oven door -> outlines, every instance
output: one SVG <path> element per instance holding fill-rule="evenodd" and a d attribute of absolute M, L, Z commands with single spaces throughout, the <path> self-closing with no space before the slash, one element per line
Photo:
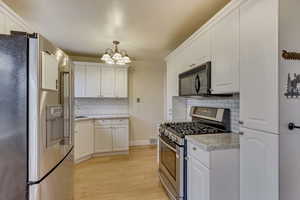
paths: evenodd
<path fill-rule="evenodd" d="M 167 138 L 160 137 L 159 148 L 159 166 L 160 178 L 163 185 L 169 194 L 170 197 L 175 200 L 182 199 L 184 194 L 184 186 L 183 188 L 184 180 L 184 147 L 181 147 L 172 142 Z"/>

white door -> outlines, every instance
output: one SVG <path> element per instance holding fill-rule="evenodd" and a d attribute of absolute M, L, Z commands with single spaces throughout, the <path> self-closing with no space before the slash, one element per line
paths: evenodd
<path fill-rule="evenodd" d="M 187 182 L 187 199 L 190 200 L 209 200 L 209 192 L 210 188 L 209 187 L 210 183 L 209 176 L 209 169 L 207 168 L 198 161 L 192 157 L 189 157 L 188 163 Z"/>
<path fill-rule="evenodd" d="M 58 62 L 55 55 L 49 55 L 48 53 L 44 52 L 42 52 L 42 87 L 43 89 L 54 90 L 58 90 L 58 79 L 59 67 Z"/>
<path fill-rule="evenodd" d="M 101 74 L 100 65 L 98 64 L 92 64 L 92 63 L 86 65 L 86 69 L 85 86 L 85 96 L 88 97 L 99 97 L 100 95 L 100 72 Z"/>
<path fill-rule="evenodd" d="M 113 141 L 112 134 L 112 130 L 111 126 L 104 126 L 102 127 L 96 127 L 95 130 L 95 135 L 94 148 L 94 152 L 97 153 L 108 152 L 112 152 L 113 148 L 112 149 Z"/>
<path fill-rule="evenodd" d="M 244 127 L 267 131 L 268 132 L 278 133 L 279 110 L 278 83 L 278 0 L 249 0 L 240 7 L 240 117 Z"/>
<path fill-rule="evenodd" d="M 239 90 L 239 10 L 237 9 L 231 13 L 220 21 L 213 27 L 212 32 L 212 41 L 211 39 L 212 47 L 212 94 L 220 94 L 238 92 Z"/>
<path fill-rule="evenodd" d="M 265 133 L 243 128 L 240 130 L 245 134 L 240 137 L 240 200 L 278 200 L 279 192 L 279 136 L 275 134 Z"/>
<path fill-rule="evenodd" d="M 85 65 L 75 64 L 74 71 L 74 83 L 75 97 L 85 97 L 85 87 L 86 81 L 85 83 L 86 75 L 86 69 Z"/>
<path fill-rule="evenodd" d="M 114 91 L 115 89 L 115 71 L 114 67 L 109 67 L 103 66 L 101 69 L 101 96 L 104 97 L 115 97 Z"/>
<path fill-rule="evenodd" d="M 75 160 L 77 160 L 84 157 L 92 154 L 94 149 L 93 148 L 94 134 L 93 121 L 80 121 L 75 123 L 75 139 L 74 143 L 75 151 Z"/>
<path fill-rule="evenodd" d="M 114 127 L 113 128 L 113 151 L 124 151 L 129 149 L 129 141 L 128 126 L 116 126 Z"/>
<path fill-rule="evenodd" d="M 128 96 L 128 72 L 127 68 L 116 68 L 115 71 L 115 96 L 118 98 L 127 98 Z"/>

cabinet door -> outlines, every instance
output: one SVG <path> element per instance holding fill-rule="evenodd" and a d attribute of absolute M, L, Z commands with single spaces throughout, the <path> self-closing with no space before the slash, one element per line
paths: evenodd
<path fill-rule="evenodd" d="M 202 32 L 192 43 L 190 47 L 187 47 L 187 51 L 190 56 L 186 56 L 186 59 L 187 57 L 189 61 L 188 65 L 188 69 L 190 69 L 198 66 L 206 62 L 211 61 L 211 31 L 209 30 Z"/>
<path fill-rule="evenodd" d="M 117 126 L 113 128 L 113 151 L 121 151 L 128 150 L 129 148 L 129 141 L 128 126 Z"/>
<path fill-rule="evenodd" d="M 75 64 L 74 73 L 74 83 L 75 97 L 85 97 L 85 87 L 86 81 L 85 83 L 86 73 L 86 69 L 85 65 Z"/>
<path fill-rule="evenodd" d="M 5 18 L 5 16 L 0 10 L 0 34 L 6 34 Z"/>
<path fill-rule="evenodd" d="M 112 128 L 109 126 L 104 126 L 102 127 L 96 127 L 95 130 L 95 135 L 94 148 L 94 152 L 97 153 L 108 152 L 112 152 L 113 148 L 112 147 L 113 140 L 112 142 Z"/>
<path fill-rule="evenodd" d="M 276 133 L 278 133 L 279 110 L 278 83 L 278 0 L 248 0 L 240 7 L 240 117 L 244 124 L 244 127 Z"/>
<path fill-rule="evenodd" d="M 54 90 L 58 90 L 58 74 L 59 69 L 58 62 L 55 55 L 49 55 L 48 53 L 42 52 L 42 88 L 45 89 Z"/>
<path fill-rule="evenodd" d="M 166 109 L 167 107 L 166 114 L 166 120 L 172 120 L 173 101 L 173 96 L 178 96 L 178 78 L 177 65 L 175 61 L 168 61 L 167 64 L 167 71 L 166 75 L 167 81 L 167 104 Z"/>
<path fill-rule="evenodd" d="M 128 96 L 128 72 L 127 68 L 116 68 L 115 71 L 115 96 L 119 98 L 127 98 Z"/>
<path fill-rule="evenodd" d="M 187 182 L 187 199 L 190 200 L 209 200 L 209 184 L 210 186 L 209 177 L 209 169 L 207 168 L 198 161 L 192 157 L 189 157 L 188 163 Z"/>
<path fill-rule="evenodd" d="M 94 132 L 93 121 L 80 121 L 75 123 L 75 139 L 74 143 L 75 151 L 75 160 L 77 160 L 81 158 L 92 154 L 94 149 L 93 150 Z"/>
<path fill-rule="evenodd" d="M 100 66 L 96 64 L 87 64 L 86 67 L 85 88 L 85 97 L 99 97 L 100 95 L 100 72 L 101 74 Z"/>
<path fill-rule="evenodd" d="M 239 10 L 237 9 L 225 17 L 213 27 L 212 32 L 212 94 L 221 94 L 237 92 L 239 91 Z"/>
<path fill-rule="evenodd" d="M 279 154 L 278 150 L 279 146 L 279 136 L 275 134 L 265 133 L 243 128 L 241 131 L 245 134 L 240 137 L 240 200 L 278 200 L 279 190 L 279 176 L 278 172 L 279 166 Z"/>
<path fill-rule="evenodd" d="M 10 31 L 17 31 L 26 32 L 25 28 L 21 25 L 15 20 L 11 18 L 8 16 L 6 16 L 5 24 L 6 26 L 6 32 L 10 33 Z"/>
<path fill-rule="evenodd" d="M 115 69 L 112 67 L 102 67 L 101 70 L 101 96 L 104 97 L 113 97 L 115 96 L 114 92 L 115 88 Z"/>

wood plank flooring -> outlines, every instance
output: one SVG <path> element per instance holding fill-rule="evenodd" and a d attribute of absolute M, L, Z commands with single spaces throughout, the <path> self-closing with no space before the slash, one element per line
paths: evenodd
<path fill-rule="evenodd" d="M 75 200 L 169 200 L 159 181 L 157 169 L 158 167 L 156 160 L 156 147 L 146 146 L 148 147 L 135 147 L 130 149 L 130 155 L 125 155 L 111 156 L 94 158 L 79 164 L 75 168 L 75 179 L 74 183 L 75 195 Z"/>

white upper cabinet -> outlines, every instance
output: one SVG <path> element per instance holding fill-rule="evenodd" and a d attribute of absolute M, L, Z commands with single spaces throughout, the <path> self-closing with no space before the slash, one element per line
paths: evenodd
<path fill-rule="evenodd" d="M 103 66 L 101 69 L 101 96 L 104 97 L 115 97 L 115 68 L 110 66 Z"/>
<path fill-rule="evenodd" d="M 85 97 L 85 88 L 86 72 L 86 68 L 84 64 L 75 63 L 74 68 L 74 81 L 75 97 Z"/>
<path fill-rule="evenodd" d="M 265 133 L 243 128 L 240 130 L 245 134 L 240 137 L 240 200 L 279 200 L 279 164 L 279 135 L 274 134 Z"/>
<path fill-rule="evenodd" d="M 44 52 L 42 52 L 42 87 L 43 89 L 52 90 L 58 90 L 58 81 L 59 65 L 55 55 L 49 55 L 48 53 Z"/>
<path fill-rule="evenodd" d="M 212 75 L 211 73 L 212 81 L 212 94 L 221 94 L 239 92 L 239 11 L 240 10 L 236 9 L 223 18 L 212 28 L 211 34 L 212 58 L 211 56 L 212 66 Z"/>
<path fill-rule="evenodd" d="M 100 97 L 117 98 L 128 98 L 128 67 L 119 67 L 111 65 L 103 65 L 99 63 L 95 63 L 75 62 L 75 97 L 83 97 L 96 98 Z"/>
<path fill-rule="evenodd" d="M 211 60 L 211 43 L 210 45 L 211 38 L 211 34 L 210 30 L 206 30 L 198 35 L 192 40 L 190 45 L 188 45 L 178 57 L 178 59 L 180 66 L 179 73 L 181 73 L 198 66 L 202 64 Z"/>
<path fill-rule="evenodd" d="M 278 73 L 278 0 L 247 0 L 240 8 L 240 119 L 244 127 L 270 132 L 278 133 L 279 119 Z"/>
<path fill-rule="evenodd" d="M 166 110 L 167 108 L 166 115 L 166 120 L 172 120 L 172 110 L 173 104 L 172 100 L 173 96 L 178 96 L 178 66 L 175 60 L 171 60 L 167 62 L 167 71 L 166 75 L 167 83 L 167 103 Z"/>
<path fill-rule="evenodd" d="M 26 32 L 26 30 L 19 22 L 12 18 L 8 17 L 6 17 L 6 32 L 10 33 L 8 32 L 13 31 L 17 31 Z"/>
<path fill-rule="evenodd" d="M 5 34 L 6 33 L 5 20 L 5 16 L 0 10 L 0 34 Z"/>
<path fill-rule="evenodd" d="M 128 69 L 126 68 L 116 68 L 115 71 L 115 96 L 119 98 L 127 98 L 128 96 Z"/>
<path fill-rule="evenodd" d="M 100 64 L 94 63 L 90 63 L 86 64 L 86 75 L 85 82 L 86 80 L 85 89 L 85 96 L 88 97 L 99 97 L 100 95 L 100 81 L 101 71 Z"/>

